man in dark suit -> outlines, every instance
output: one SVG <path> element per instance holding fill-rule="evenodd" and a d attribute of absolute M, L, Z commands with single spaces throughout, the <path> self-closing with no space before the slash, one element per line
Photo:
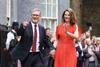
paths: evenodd
<path fill-rule="evenodd" d="M 48 48 L 49 51 L 53 49 L 52 44 L 51 46 L 51 42 L 47 42 L 46 37 L 46 33 L 44 27 L 42 27 L 39 23 L 41 13 L 39 9 L 35 8 L 36 9 L 33 9 L 31 17 L 32 17 L 30 22 L 26 22 L 26 21 L 22 23 L 22 24 L 18 32 L 18 35 L 21 36 L 21 39 L 18 45 L 13 49 L 12 54 L 13 63 L 14 67 L 16 67 L 17 64 L 16 63 L 18 59 L 21 61 L 22 65 L 22 67 L 43 67 L 47 66 L 45 64 L 44 58 L 45 58 L 44 54 L 45 50 L 45 48 Z"/>

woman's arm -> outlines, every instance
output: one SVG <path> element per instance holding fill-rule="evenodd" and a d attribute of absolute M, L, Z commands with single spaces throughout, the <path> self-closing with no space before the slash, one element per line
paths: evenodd
<path fill-rule="evenodd" d="M 65 33 L 73 38 L 77 38 L 76 39 L 79 37 L 78 30 L 78 26 L 76 24 L 76 29 L 74 33 L 71 33 L 66 30 L 65 29 Z"/>

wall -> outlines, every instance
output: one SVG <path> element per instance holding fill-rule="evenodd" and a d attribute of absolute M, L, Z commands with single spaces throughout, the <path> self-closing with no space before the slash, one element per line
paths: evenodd
<path fill-rule="evenodd" d="M 91 23 L 93 28 L 92 32 L 91 30 L 92 35 L 100 36 L 100 29 L 99 31 L 100 23 L 100 0 L 70 0 L 71 2 L 70 3 L 71 9 L 72 7 L 76 15 L 78 22 L 80 25 L 82 29 L 83 33 L 88 30 L 88 28 L 87 23 Z"/>
<path fill-rule="evenodd" d="M 58 22 L 62 21 L 61 20 L 62 14 L 64 10 L 70 7 L 70 0 L 58 0 Z"/>
<path fill-rule="evenodd" d="M 6 24 L 6 19 L 7 21 L 6 16 L 6 7 L 5 3 L 6 5 L 6 0 L 0 0 L 0 24 Z"/>
<path fill-rule="evenodd" d="M 83 0 L 82 3 L 83 3 L 82 7 L 83 5 L 82 14 L 82 22 L 83 20 L 82 24 L 85 24 L 83 26 L 86 31 L 87 29 L 87 25 L 86 24 L 87 22 L 91 23 L 93 28 L 92 33 L 92 35 L 100 36 L 100 29 L 99 31 L 100 25 L 100 0 Z"/>

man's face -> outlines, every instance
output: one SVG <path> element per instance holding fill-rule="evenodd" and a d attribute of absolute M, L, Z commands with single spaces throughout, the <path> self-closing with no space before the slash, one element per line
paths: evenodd
<path fill-rule="evenodd" d="M 47 29 L 46 31 L 46 35 L 49 36 L 51 36 L 51 32 L 50 29 Z"/>
<path fill-rule="evenodd" d="M 33 11 L 32 14 L 32 20 L 34 23 L 38 23 L 40 19 L 40 11 Z"/>

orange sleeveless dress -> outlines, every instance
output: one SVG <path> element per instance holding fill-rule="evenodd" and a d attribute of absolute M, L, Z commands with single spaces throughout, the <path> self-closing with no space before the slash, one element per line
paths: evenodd
<path fill-rule="evenodd" d="M 57 48 L 55 54 L 54 61 L 55 59 L 54 63 L 54 67 L 76 67 L 77 62 L 76 51 L 75 45 L 74 42 L 74 38 L 71 37 L 67 35 L 64 31 L 64 24 L 62 24 L 64 23 L 60 24 L 57 26 L 56 33 L 57 41 L 58 39 Z M 66 27 L 69 32 L 74 33 L 76 29 L 76 25 L 71 26 L 69 25 Z"/>

